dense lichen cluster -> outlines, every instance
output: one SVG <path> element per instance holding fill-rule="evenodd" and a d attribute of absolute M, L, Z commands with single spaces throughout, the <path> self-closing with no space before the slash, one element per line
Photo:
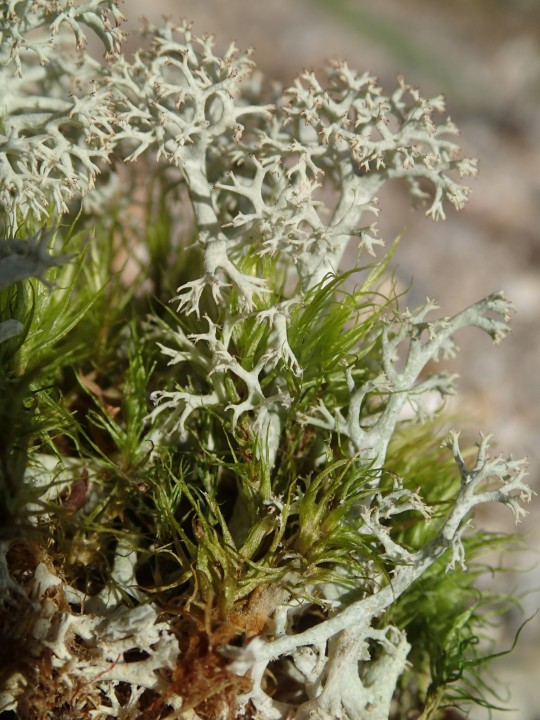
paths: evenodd
<path fill-rule="evenodd" d="M 454 124 L 436 117 L 445 110 L 442 97 L 426 100 L 402 80 L 387 97 L 374 78 L 338 62 L 328 68 L 324 80 L 305 72 L 288 90 L 268 90 L 253 73 L 253 60 L 233 47 L 217 55 L 211 37 L 196 38 L 188 25 L 144 26 L 142 48 L 129 58 L 121 54 L 121 14 L 112 0 L 8 0 L 0 10 L 1 52 L 0 200 L 4 237 L 0 242 L 1 424 L 7 428 L 0 457 L 1 509 L 6 521 L 0 544 L 1 625 L 7 651 L 0 706 L 25 718 L 213 718 L 404 720 L 413 710 L 426 720 L 454 697 L 471 697 L 466 674 L 481 665 L 482 603 L 475 598 L 478 552 L 495 538 L 468 530 L 472 512 L 482 502 L 504 503 L 519 518 L 530 495 L 523 462 L 488 455 L 488 438 L 483 436 L 471 469 L 454 432 L 446 449 L 440 447 L 444 415 L 430 400 L 453 392 L 453 375 L 433 371 L 434 362 L 454 356 L 456 331 L 477 326 L 498 343 L 507 333 L 511 304 L 497 292 L 452 317 L 437 317 L 433 300 L 414 310 L 400 310 L 396 289 L 382 283 L 396 244 L 383 254 L 376 231 L 377 193 L 387 180 L 401 179 L 433 219 L 444 218 L 445 203 L 462 208 L 469 190 L 455 178 L 475 174 L 475 162 L 460 156 Z M 341 266 L 352 239 L 371 264 L 347 270 Z M 85 48 L 88 29 L 102 42 L 106 59 L 97 61 Z M 455 599 L 434 614 L 435 597 Z M 18 643 L 26 650 L 14 660 L 9 654 Z"/>

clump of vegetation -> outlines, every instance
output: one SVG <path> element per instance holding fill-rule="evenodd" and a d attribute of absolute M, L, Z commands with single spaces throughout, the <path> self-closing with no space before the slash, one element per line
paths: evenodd
<path fill-rule="evenodd" d="M 475 452 L 461 450 L 458 433 L 445 429 L 444 411 L 431 401 L 453 391 L 453 377 L 432 367 L 456 351 L 454 336 L 462 327 L 477 327 L 498 342 L 507 334 L 511 305 L 497 292 L 452 317 L 439 316 L 435 302 L 405 311 L 387 275 L 396 242 L 385 252 L 375 229 L 376 194 L 387 180 L 399 178 L 434 219 L 444 218 L 445 203 L 461 208 L 469 191 L 455 177 L 475 174 L 475 162 L 461 157 L 440 97 L 426 100 L 402 80 L 388 97 L 369 74 L 358 74 L 341 61 L 330 67 L 324 80 L 305 72 L 289 90 L 268 92 L 252 75 L 253 61 L 233 47 L 215 55 L 211 37 L 195 38 L 189 26 L 144 27 L 147 43 L 131 60 L 121 55 L 121 14 L 111 0 L 85 2 L 8 0 L 1 9 L 0 78 L 5 89 L 0 140 L 0 198 L 4 236 L 0 243 L 0 423 L 4 434 L 0 454 L 2 689 L 0 708 L 33 720 L 56 718 L 345 718 L 352 720 L 444 717 L 444 708 L 460 699 L 486 704 L 480 672 L 491 656 L 482 639 L 492 616 L 508 608 L 509 598 L 480 595 L 475 587 L 483 549 L 512 540 L 470 528 L 476 506 L 495 501 L 507 505 L 519 520 L 532 493 L 524 481 L 525 462 L 489 454 L 489 436 L 482 436 Z M 88 28 L 102 41 L 107 57 L 100 63 L 85 51 Z M 341 263 L 352 238 L 359 244 L 359 267 L 344 270 Z"/>

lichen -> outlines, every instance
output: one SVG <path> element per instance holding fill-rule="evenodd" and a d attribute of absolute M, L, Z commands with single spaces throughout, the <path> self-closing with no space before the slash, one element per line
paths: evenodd
<path fill-rule="evenodd" d="M 320 76 L 306 71 L 285 91 L 267 90 L 254 74 L 253 59 L 233 46 L 218 54 L 211 37 L 196 37 L 188 24 L 143 27 L 146 44 L 131 57 L 121 54 L 121 14 L 112 0 L 7 0 L 0 9 L 2 106 L 0 142 L 0 202 L 5 239 L 0 240 L 1 417 L 7 428 L 0 466 L 2 508 L 8 519 L 0 548 L 1 613 L 7 650 L 24 642 L 23 655 L 8 662 L 0 708 L 24 718 L 218 718 L 388 720 L 405 682 L 416 688 L 407 713 L 438 706 L 461 671 L 438 679 L 429 652 L 418 657 L 404 610 L 422 579 L 452 574 L 466 603 L 476 549 L 470 519 L 481 503 L 503 503 L 519 521 L 532 494 L 525 482 L 525 462 L 489 454 L 489 436 L 482 436 L 472 466 L 454 431 L 443 450 L 432 446 L 445 396 L 454 392 L 454 375 L 432 368 L 457 352 L 455 334 L 468 327 L 479 328 L 497 343 L 508 334 L 511 303 L 498 291 L 451 317 L 438 316 L 435 301 L 404 311 L 394 289 L 381 285 L 396 245 L 385 251 L 376 229 L 377 194 L 388 180 L 403 180 L 414 202 L 426 202 L 430 219 L 444 219 L 447 204 L 461 210 L 470 192 L 460 179 L 476 174 L 476 161 L 462 157 L 441 97 L 425 99 L 402 79 L 387 96 L 374 77 L 336 61 Z M 140 217 L 114 191 L 131 185 L 146 198 Z M 88 29 L 100 40 L 106 57 L 99 61 L 85 50 Z M 362 266 L 344 272 L 342 264 L 352 240 Z M 193 225 L 191 237 L 179 239 L 175 219 Z M 471 609 L 466 625 L 472 635 L 482 616 Z M 431 685 L 409 682 L 411 673 L 431 678 Z M 134 275 L 124 266 L 126 256 L 139 265 Z M 435 394 L 441 399 L 435 411 L 425 400 Z M 414 459 L 404 461 L 410 436 Z M 478 655 L 462 662 L 474 669 Z M 144 260 L 131 247 L 143 244 Z"/>

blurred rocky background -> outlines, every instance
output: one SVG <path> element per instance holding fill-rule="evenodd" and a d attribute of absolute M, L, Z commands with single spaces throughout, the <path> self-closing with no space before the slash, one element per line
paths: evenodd
<path fill-rule="evenodd" d="M 531 485 L 540 492 L 540 218 L 540 0 L 530 0 L 224 0 L 125 0 L 123 8 L 133 29 L 143 15 L 157 23 L 162 15 L 193 20 L 195 33 L 214 33 L 219 47 L 234 39 L 240 48 L 254 47 L 257 66 L 267 76 L 288 86 L 304 68 L 319 70 L 327 58 L 342 57 L 358 70 L 368 70 L 378 76 L 386 92 L 391 90 L 399 73 L 428 96 L 445 93 L 449 113 L 460 129 L 464 154 L 480 158 L 480 175 L 472 184 L 471 202 L 459 214 L 449 209 L 447 221 L 436 224 L 426 219 L 421 211 L 412 209 L 401 185 L 387 187 L 381 195 L 380 235 L 389 243 L 400 231 L 404 233 L 395 263 L 399 286 L 409 288 L 406 302 L 412 307 L 428 297 L 437 299 L 443 313 L 450 314 L 491 292 L 502 288 L 515 304 L 512 336 L 495 349 L 487 338 L 474 330 L 460 338 L 462 351 L 449 367 L 461 375 L 455 405 L 460 415 L 459 423 L 472 442 L 478 430 L 494 433 L 499 451 L 530 458 Z M 502 658 L 496 669 L 506 687 L 501 687 L 501 702 L 514 710 L 493 713 L 493 719 L 540 720 L 540 613 L 527 625 L 512 656 Z M 505 589 L 524 594 L 524 614 L 510 618 L 499 637 L 500 650 L 509 647 L 522 620 L 532 615 L 540 604 L 540 566 L 536 568 L 540 543 L 540 497 L 536 497 L 527 520 L 520 527 L 530 550 L 505 560 L 510 567 L 534 568 L 530 573 L 508 573 Z M 481 519 L 492 529 L 514 530 L 511 515 L 504 511 Z M 474 720 L 483 720 L 488 714 L 476 709 L 469 716 Z"/>

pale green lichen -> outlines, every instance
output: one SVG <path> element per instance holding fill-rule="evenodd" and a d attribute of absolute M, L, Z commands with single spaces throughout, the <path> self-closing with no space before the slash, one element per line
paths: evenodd
<path fill-rule="evenodd" d="M 0 78 L 4 87 L 0 141 L 0 195 L 5 239 L 0 240 L 1 414 L 5 445 L 0 454 L 1 508 L 6 521 L 1 548 L 2 623 L 11 644 L 24 637 L 30 655 L 6 679 L 0 709 L 41 720 L 68 710 L 73 718 L 316 718 L 382 720 L 421 711 L 427 720 L 450 695 L 449 687 L 483 661 L 453 630 L 451 609 L 437 615 L 447 646 L 425 643 L 433 613 L 416 590 L 425 578 L 442 589 L 444 577 L 456 578 L 450 592 L 471 609 L 464 626 L 469 638 L 483 626 L 480 605 L 471 602 L 476 552 L 487 540 L 467 527 L 477 505 L 495 502 L 509 506 L 518 521 L 532 493 L 524 482 L 524 462 L 488 455 L 488 438 L 483 437 L 472 469 L 453 433 L 447 452 L 432 445 L 438 427 L 425 398 L 453 393 L 453 375 L 431 372 L 431 364 L 456 353 L 455 333 L 476 326 L 498 342 L 506 335 L 511 305 L 497 292 L 451 317 L 437 317 L 435 302 L 402 312 L 392 290 L 384 295 L 379 287 L 395 247 L 354 276 L 339 269 L 352 237 L 368 256 L 383 244 L 375 232 L 376 194 L 388 179 L 403 179 L 414 200 L 427 200 L 429 217 L 444 218 L 444 204 L 462 208 L 469 190 L 454 178 L 476 174 L 476 162 L 460 157 L 452 122 L 435 118 L 445 110 L 441 97 L 426 100 L 402 80 L 388 97 L 370 74 L 358 74 L 341 61 L 329 66 L 324 81 L 306 72 L 288 89 L 271 97 L 252 76 L 253 60 L 233 47 L 216 54 L 212 38 L 196 38 L 188 25 L 143 28 L 150 45 L 129 58 L 121 54 L 120 12 L 112 1 L 10 0 L 0 8 Z M 114 190 L 129 185 L 146 198 L 139 217 Z M 107 57 L 101 63 L 84 50 L 87 29 L 98 35 Z M 178 219 L 186 225 L 186 204 L 194 216 L 192 237 L 179 238 Z M 142 164 L 144 178 L 126 176 L 122 161 Z M 56 251 L 37 227 L 55 225 Z M 434 670 L 442 656 L 456 663 L 447 673 Z M 411 603 L 424 612 L 413 623 L 407 612 Z"/>

